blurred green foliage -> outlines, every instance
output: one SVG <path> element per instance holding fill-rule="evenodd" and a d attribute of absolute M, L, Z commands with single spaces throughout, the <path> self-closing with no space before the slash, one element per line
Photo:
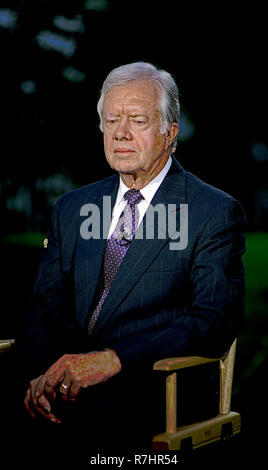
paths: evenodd
<path fill-rule="evenodd" d="M 243 324 L 238 339 L 238 346 L 236 362 L 237 371 L 234 378 L 235 382 L 235 386 L 233 389 L 233 396 L 238 395 L 240 401 L 242 401 L 241 397 L 247 389 L 248 396 L 255 396 L 259 391 L 260 385 L 263 380 L 263 372 L 268 356 L 268 254 L 268 233 L 262 232 L 246 233 L 246 252 L 243 257 L 245 272 L 246 285 L 245 296 L 245 312 Z"/>
<path fill-rule="evenodd" d="M 246 234 L 246 252 L 244 256 L 244 261 L 246 280 L 245 311 L 245 318 L 251 317 L 251 321 L 262 321 L 267 322 L 266 314 L 267 316 L 268 290 L 268 233 L 262 232 L 256 232 Z"/>
<path fill-rule="evenodd" d="M 240 340 L 243 345 L 244 354 L 249 358 L 253 358 L 254 354 L 258 354 L 261 350 L 265 351 L 264 358 L 268 352 L 267 344 L 268 332 L 268 240 L 268 233 L 262 232 L 256 232 L 246 234 L 246 252 L 243 258 L 244 262 L 246 283 L 245 300 L 245 307 L 244 324 L 240 336 Z"/>
<path fill-rule="evenodd" d="M 43 247 L 43 240 L 47 236 L 43 234 L 38 232 L 24 232 L 26 233 L 10 234 L 1 237 L 0 241 L 2 245 L 3 244 L 20 246 L 35 247 Z"/>

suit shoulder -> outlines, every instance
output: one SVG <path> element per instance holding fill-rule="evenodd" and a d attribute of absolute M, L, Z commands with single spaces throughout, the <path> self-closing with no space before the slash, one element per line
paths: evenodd
<path fill-rule="evenodd" d="M 205 221 L 212 220 L 224 219 L 225 221 L 230 218 L 234 218 L 238 219 L 244 224 L 246 220 L 244 209 L 239 201 L 231 195 L 216 187 L 205 182 L 195 175 L 186 171 L 187 187 L 187 201 L 190 209 Z"/>
<path fill-rule="evenodd" d="M 190 172 L 185 171 L 187 182 L 187 189 L 188 199 L 193 200 L 196 198 L 200 198 L 203 203 L 206 199 L 212 203 L 217 204 L 239 203 L 233 196 L 222 190 L 204 181 L 195 175 Z"/>
<path fill-rule="evenodd" d="M 186 199 L 189 204 L 198 203 L 199 206 L 204 204 L 207 201 L 212 204 L 219 204 L 237 202 L 234 197 L 222 190 L 206 182 L 200 178 L 196 175 L 182 167 L 182 166 L 177 160 L 173 162 L 177 175 L 181 175 L 184 179 L 185 188 L 186 194 Z"/>

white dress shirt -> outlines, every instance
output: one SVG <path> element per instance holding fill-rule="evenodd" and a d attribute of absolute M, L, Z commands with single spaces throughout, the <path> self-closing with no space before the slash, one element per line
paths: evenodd
<path fill-rule="evenodd" d="M 170 156 L 166 164 L 159 174 L 144 187 L 140 191 L 144 198 L 138 204 L 139 219 L 138 224 L 138 228 L 156 192 L 163 181 L 171 166 L 172 160 Z M 120 176 L 120 181 L 116 201 L 112 213 L 112 219 L 108 235 L 109 239 L 115 228 L 119 218 L 127 203 L 127 202 L 124 198 L 124 194 L 130 189 L 125 185 Z"/>

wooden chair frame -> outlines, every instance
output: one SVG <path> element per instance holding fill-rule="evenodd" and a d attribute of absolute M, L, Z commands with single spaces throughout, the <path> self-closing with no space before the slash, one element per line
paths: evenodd
<path fill-rule="evenodd" d="M 152 441 L 152 448 L 158 450 L 164 449 L 173 450 L 183 450 L 189 442 L 192 449 L 194 449 L 220 440 L 224 437 L 228 437 L 240 433 L 241 423 L 241 418 L 239 413 L 230 411 L 234 364 L 237 340 L 235 339 L 228 352 L 221 357 L 217 358 L 207 358 L 196 356 L 170 358 L 158 361 L 154 364 L 153 369 L 156 370 L 171 372 L 166 376 L 166 432 L 155 436 Z M 214 362 L 218 361 L 220 366 L 220 384 L 219 413 L 216 417 L 200 422 L 179 427 L 177 427 L 177 371 L 186 368 Z"/>
<path fill-rule="evenodd" d="M 162 360 L 156 362 L 152 368 L 156 371 L 163 371 L 170 372 L 166 378 L 166 431 L 153 437 L 152 444 L 152 449 L 159 450 L 183 450 L 185 443 L 190 444 L 192 449 L 194 449 L 220 440 L 224 437 L 229 437 L 240 433 L 241 425 L 241 418 L 239 413 L 230 411 L 233 375 L 237 340 L 235 339 L 228 352 L 221 357 L 217 358 L 208 358 L 196 356 L 169 358 Z M 177 371 L 183 369 L 219 361 L 220 369 L 220 386 L 219 409 L 218 415 L 210 419 L 200 422 L 183 426 L 177 427 Z M 8 339 L 4 340 L 0 340 L 0 353 L 10 351 L 15 343 L 15 339 Z"/>
<path fill-rule="evenodd" d="M 0 353 L 8 351 L 10 351 L 12 347 L 15 343 L 15 340 L 13 339 L 3 339 L 5 340 L 0 340 Z"/>

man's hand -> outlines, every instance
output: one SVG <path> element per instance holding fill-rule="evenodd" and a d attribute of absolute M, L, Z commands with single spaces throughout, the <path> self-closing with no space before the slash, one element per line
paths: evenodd
<path fill-rule="evenodd" d="M 45 374 L 36 379 L 31 382 L 25 398 L 25 404 L 27 409 L 33 417 L 39 414 L 54 422 L 61 422 L 51 411 L 51 403 L 58 397 L 66 400 L 75 401 L 81 388 L 85 388 L 89 386 L 104 382 L 121 371 L 121 363 L 115 351 L 110 350 L 94 352 L 83 354 L 67 354 L 63 356 L 51 366 Z"/>
<path fill-rule="evenodd" d="M 24 401 L 27 410 L 34 419 L 38 416 L 42 416 L 50 421 L 59 423 L 61 422 L 51 411 L 51 407 L 50 403 L 44 395 L 40 395 L 37 391 L 37 386 L 44 376 L 40 376 L 30 382 L 30 386 L 26 393 Z"/>

